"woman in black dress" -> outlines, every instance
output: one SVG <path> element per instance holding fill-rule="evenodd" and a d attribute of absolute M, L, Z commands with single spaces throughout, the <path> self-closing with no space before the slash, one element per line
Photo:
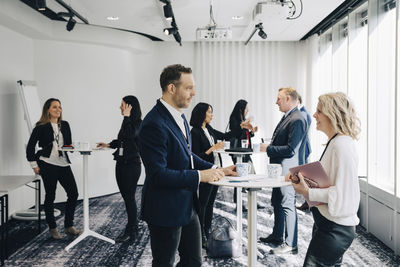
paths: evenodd
<path fill-rule="evenodd" d="M 138 146 L 138 130 L 142 120 L 141 117 L 141 111 L 138 99 L 135 96 L 130 95 L 123 97 L 120 108 L 121 113 L 124 118 L 117 138 L 107 144 L 102 142 L 98 143 L 98 147 L 109 147 L 117 150 L 113 154 L 116 161 L 116 166 L 115 171 L 117 183 L 121 194 L 124 200 L 128 217 L 128 222 L 124 231 L 116 238 L 115 242 L 121 242 L 132 241 L 136 239 L 138 227 L 137 210 L 137 206 L 135 196 L 137 185 L 141 172 L 141 161 Z"/>
<path fill-rule="evenodd" d="M 218 142 L 216 140 L 224 140 L 230 136 L 214 129 L 209 125 L 213 117 L 213 110 L 212 106 L 206 103 L 198 103 L 194 108 L 191 115 L 190 124 L 193 128 L 191 129 L 192 143 L 192 151 L 197 155 L 203 159 L 220 167 L 223 166 L 219 155 L 213 151 L 224 149 L 224 141 Z M 199 194 L 200 208 L 199 217 L 202 234 L 202 244 L 204 248 L 210 231 L 213 213 L 213 207 L 216 196 L 219 187 L 208 183 L 203 183 L 201 182 L 199 186 Z"/>

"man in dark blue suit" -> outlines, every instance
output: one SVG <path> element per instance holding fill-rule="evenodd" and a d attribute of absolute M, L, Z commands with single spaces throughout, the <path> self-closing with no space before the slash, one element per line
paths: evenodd
<path fill-rule="evenodd" d="M 298 100 L 299 104 L 298 107 L 301 113 L 306 120 L 307 121 L 308 129 L 309 130 L 310 129 L 311 121 L 311 117 L 302 102 L 302 98 L 299 94 L 299 98 Z M 308 131 L 307 132 L 305 141 L 304 152 L 304 162 L 305 164 L 308 163 L 308 159 L 311 152 L 311 145 L 309 140 Z M 305 211 L 309 209 L 308 203 L 305 200 L 304 203 L 300 206 L 296 208 L 303 211 Z"/>
<path fill-rule="evenodd" d="M 235 175 L 233 166 L 222 169 L 217 169 L 211 164 L 201 159 L 191 152 L 191 144 L 190 129 L 181 109 L 189 107 L 191 100 L 195 93 L 192 70 L 181 65 L 172 65 L 165 68 L 160 76 L 160 85 L 162 89 L 162 97 L 144 119 L 139 130 L 139 141 L 140 153 L 145 167 L 146 177 L 142 194 L 142 207 L 141 211 L 142 219 L 147 222 L 150 232 L 153 266 L 173 266 L 177 249 L 181 258 L 177 266 L 201 266 L 201 231 L 198 217 L 199 203 L 197 192 L 200 181 L 205 182 L 217 181 L 225 175 Z"/>
<path fill-rule="evenodd" d="M 275 130 L 270 145 L 261 145 L 262 151 L 266 151 L 270 159 L 270 163 L 277 163 L 282 165 L 282 175 L 289 173 L 289 168 L 304 164 L 304 155 L 300 154 L 304 149 L 306 135 L 308 127 L 306 121 L 297 107 L 298 95 L 295 89 L 289 87 L 279 89 L 279 91 L 276 103 L 279 107 L 280 111 L 285 113 Z M 294 254 L 298 253 L 297 242 L 297 214 L 295 204 L 295 192 L 292 186 L 284 186 L 286 187 L 274 188 L 272 191 L 271 202 L 274 209 L 274 225 L 272 234 L 267 237 L 261 237 L 260 240 L 266 243 L 271 243 L 279 246 L 270 251 L 274 254 L 283 254 L 287 253 Z"/>
<path fill-rule="evenodd" d="M 298 104 L 299 102 L 298 108 L 303 116 L 306 120 L 307 122 L 308 128 L 305 141 L 304 152 L 304 162 L 305 164 L 308 163 L 308 159 L 310 154 L 311 154 L 311 146 L 308 134 L 308 130 L 310 129 L 311 121 L 312 123 L 311 117 L 309 113 L 303 104 L 302 99 L 302 98 L 299 94 L 298 96 Z"/>

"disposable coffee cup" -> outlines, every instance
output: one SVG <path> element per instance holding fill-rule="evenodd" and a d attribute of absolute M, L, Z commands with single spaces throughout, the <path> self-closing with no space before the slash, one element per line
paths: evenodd
<path fill-rule="evenodd" d="M 74 149 L 80 149 L 81 147 L 81 142 L 79 141 L 75 141 L 73 144 Z"/>
<path fill-rule="evenodd" d="M 249 143 L 247 139 L 242 139 L 241 142 L 241 147 L 244 148 L 248 148 L 248 145 Z"/>
<path fill-rule="evenodd" d="M 90 150 L 90 142 L 82 142 L 81 145 L 81 149 L 84 150 Z"/>
<path fill-rule="evenodd" d="M 250 165 L 247 163 L 236 163 L 236 171 L 239 177 L 243 177 L 248 176 L 249 172 Z"/>
<path fill-rule="evenodd" d="M 230 141 L 225 141 L 224 149 L 230 149 Z"/>
<path fill-rule="evenodd" d="M 252 143 L 253 152 L 260 152 L 260 143 L 254 143 L 253 145 Z"/>
<path fill-rule="evenodd" d="M 267 174 L 269 178 L 278 178 L 282 176 L 282 168 L 280 164 L 267 164 Z"/>

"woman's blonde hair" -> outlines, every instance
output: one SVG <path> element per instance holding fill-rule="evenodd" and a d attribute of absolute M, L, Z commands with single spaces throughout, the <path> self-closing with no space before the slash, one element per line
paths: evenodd
<path fill-rule="evenodd" d="M 359 118 L 358 118 L 353 105 L 347 96 L 347 95 L 341 92 L 337 92 L 335 93 L 330 93 L 319 96 L 319 103 L 322 113 L 326 115 L 330 120 L 333 127 L 336 132 L 343 135 L 348 135 L 354 139 L 358 139 L 358 136 L 361 130 L 360 126 L 361 124 Z"/>
<path fill-rule="evenodd" d="M 50 122 L 50 115 L 49 110 L 51 106 L 52 102 L 56 101 L 60 103 L 61 106 L 61 104 L 60 100 L 55 98 L 51 98 L 47 100 L 43 106 L 41 118 L 39 120 L 36 124 L 36 126 L 45 124 L 49 122 Z M 62 112 L 60 116 L 58 119 L 57 123 L 60 123 L 62 119 Z"/>

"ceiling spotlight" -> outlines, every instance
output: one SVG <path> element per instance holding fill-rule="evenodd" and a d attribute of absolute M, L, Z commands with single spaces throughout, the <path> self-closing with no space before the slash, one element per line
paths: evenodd
<path fill-rule="evenodd" d="M 243 18 L 243 16 L 233 16 L 232 19 L 235 20 L 242 20 Z"/>
<path fill-rule="evenodd" d="M 38 10 L 43 11 L 46 9 L 46 0 L 36 0 L 36 5 Z"/>
<path fill-rule="evenodd" d="M 258 34 L 262 39 L 266 39 L 267 38 L 267 34 L 263 31 L 263 28 L 262 23 L 257 23 L 259 24 L 256 24 L 254 29 L 247 40 L 246 39 L 245 45 L 247 45 L 248 44 L 250 40 L 256 32 L 257 30 L 259 31 Z"/>
<path fill-rule="evenodd" d="M 267 34 L 263 31 L 263 27 L 262 23 L 260 23 L 256 25 L 255 28 L 259 30 L 258 34 L 262 39 L 266 39 L 267 38 Z"/>
<path fill-rule="evenodd" d="M 173 27 L 171 28 L 166 28 L 164 29 L 164 33 L 167 35 L 169 35 L 177 33 L 178 29 Z"/>
<path fill-rule="evenodd" d="M 171 5 L 169 3 L 163 6 L 164 13 L 164 17 L 165 15 L 166 20 L 171 21 L 173 17 L 173 13 Z"/>
<path fill-rule="evenodd" d="M 111 21 L 115 21 L 119 20 L 119 17 L 115 16 L 109 16 L 108 15 L 107 20 Z"/>
<path fill-rule="evenodd" d="M 68 23 L 67 21 L 66 27 L 67 31 L 72 31 L 76 23 L 76 21 L 72 18 L 74 17 L 70 17 Z"/>
<path fill-rule="evenodd" d="M 259 29 L 258 35 L 263 39 L 266 39 L 267 38 L 267 34 L 262 30 L 264 29 Z"/>
<path fill-rule="evenodd" d="M 178 31 L 172 35 L 174 36 L 174 37 L 177 43 L 178 42 L 180 45 L 181 46 L 182 46 L 181 39 L 181 37 Z"/>

